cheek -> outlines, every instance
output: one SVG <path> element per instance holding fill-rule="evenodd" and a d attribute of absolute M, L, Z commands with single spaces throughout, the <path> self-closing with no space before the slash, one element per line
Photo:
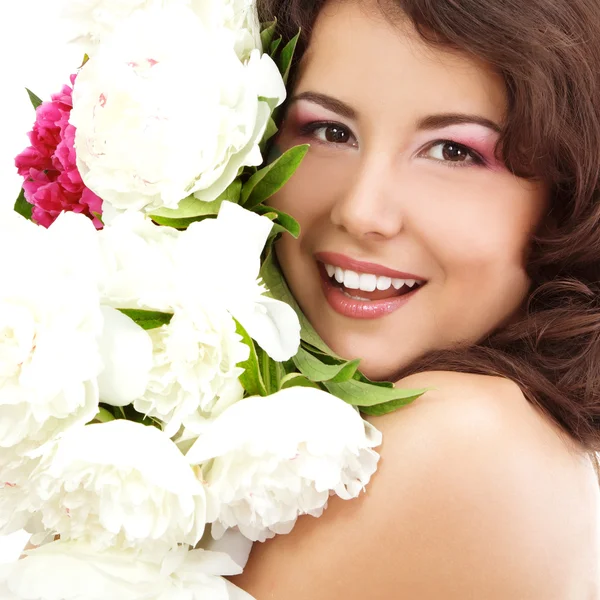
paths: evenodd
<path fill-rule="evenodd" d="M 308 225 L 312 220 L 320 219 L 330 211 L 334 201 L 341 188 L 341 184 L 347 176 L 347 170 L 343 161 L 330 160 L 316 155 L 314 150 L 310 150 L 288 183 L 283 187 L 281 191 L 274 195 L 269 202 L 274 208 L 281 210 L 293 216 L 302 225 Z"/>

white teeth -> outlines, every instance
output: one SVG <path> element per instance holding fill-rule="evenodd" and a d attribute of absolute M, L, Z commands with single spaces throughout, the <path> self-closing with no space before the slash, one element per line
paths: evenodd
<path fill-rule="evenodd" d="M 404 286 L 410 288 L 414 288 L 419 282 L 413 279 L 408 279 L 392 278 L 384 276 L 377 276 L 373 274 L 365 273 L 358 273 L 354 271 L 341 269 L 343 268 L 325 264 L 324 266 L 329 277 L 334 279 L 348 289 L 359 289 L 363 291 L 370 292 L 377 290 L 384 291 L 389 289 L 393 286 L 394 289 L 398 290 Z"/>
<path fill-rule="evenodd" d="M 390 288 L 392 284 L 392 278 L 382 276 L 377 278 L 377 289 L 383 291 L 384 291 Z"/>
<path fill-rule="evenodd" d="M 348 289 L 359 289 L 360 281 L 359 275 L 355 272 L 347 269 L 344 273 L 344 278 L 343 285 Z"/>
<path fill-rule="evenodd" d="M 372 292 L 377 288 L 377 276 L 370 274 L 360 274 L 359 281 L 359 289 L 363 291 Z"/>

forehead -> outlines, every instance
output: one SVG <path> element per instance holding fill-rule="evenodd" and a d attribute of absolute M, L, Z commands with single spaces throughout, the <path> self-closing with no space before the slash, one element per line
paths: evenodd
<path fill-rule="evenodd" d="M 331 95 L 348 102 L 358 109 L 376 106 L 378 111 L 405 109 L 403 113 L 469 112 L 479 114 L 497 122 L 504 120 L 506 109 L 506 92 L 502 78 L 480 59 L 447 49 L 426 44 L 406 19 L 398 18 L 392 21 L 381 13 L 375 0 L 335 0 L 327 2 L 317 18 L 308 49 L 302 61 L 296 91 L 312 90 Z"/>

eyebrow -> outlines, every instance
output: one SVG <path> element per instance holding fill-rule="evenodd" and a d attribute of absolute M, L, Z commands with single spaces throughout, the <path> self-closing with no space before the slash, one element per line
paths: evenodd
<path fill-rule="evenodd" d="M 498 134 L 503 130 L 499 124 L 491 120 L 476 114 L 454 113 L 440 113 L 425 116 L 418 121 L 417 128 L 420 130 L 432 130 L 447 127 L 453 125 L 471 124 L 474 123 L 492 130 Z M 300 100 L 305 100 L 319 105 L 326 109 L 336 113 L 341 116 L 349 119 L 356 120 L 358 116 L 358 112 L 349 105 L 340 100 L 325 94 L 308 91 L 296 95 L 290 99 L 290 105 Z"/>

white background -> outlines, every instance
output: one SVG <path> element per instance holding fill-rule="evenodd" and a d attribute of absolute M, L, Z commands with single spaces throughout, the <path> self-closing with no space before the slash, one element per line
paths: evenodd
<path fill-rule="evenodd" d="M 49 99 L 50 94 L 59 91 L 64 83 L 69 83 L 69 75 L 75 71 L 81 62 L 82 57 L 78 48 L 67 44 L 66 28 L 59 15 L 60 3 L 56 0 L 17 0 L 8 3 L 0 20 L 0 78 L 2 82 L 0 96 L 0 217 L 3 211 L 11 209 L 20 190 L 21 183 L 14 166 L 14 157 L 28 145 L 26 134 L 33 125 L 34 113 L 24 87 L 29 88 L 42 99 Z M 11 560 L 20 550 L 25 542 L 22 534 L 0 539 L 0 562 Z"/>
<path fill-rule="evenodd" d="M 2 131 L 0 139 L 0 210 L 13 205 L 20 190 L 20 181 L 14 167 L 14 157 L 29 144 L 26 135 L 33 123 L 34 113 L 24 87 L 30 89 L 44 100 L 49 99 L 51 93 L 58 92 L 64 83 L 69 83 L 69 75 L 75 71 L 81 62 L 81 53 L 75 46 L 67 44 L 66 28 L 59 15 L 61 0 L 18 0 L 9 3 L 0 22 L 0 63 L 2 87 L 0 91 L 0 127 Z"/>

